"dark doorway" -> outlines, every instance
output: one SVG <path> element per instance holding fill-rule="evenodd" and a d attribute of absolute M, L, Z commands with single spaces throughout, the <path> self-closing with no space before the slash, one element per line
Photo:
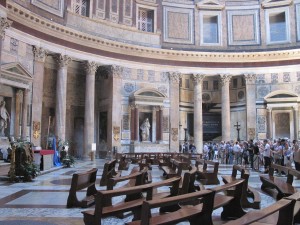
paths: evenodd
<path fill-rule="evenodd" d="M 84 118 L 82 117 L 77 117 L 75 118 L 74 119 L 74 143 L 75 153 L 76 157 L 81 158 L 83 157 L 83 144 L 84 122 Z"/>

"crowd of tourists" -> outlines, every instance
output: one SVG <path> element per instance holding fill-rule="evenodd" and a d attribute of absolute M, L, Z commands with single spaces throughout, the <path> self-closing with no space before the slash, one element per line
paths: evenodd
<path fill-rule="evenodd" d="M 265 170 L 263 172 L 267 173 L 269 167 L 272 162 L 278 164 L 289 167 L 295 166 L 296 170 L 300 170 L 300 150 L 297 140 L 291 141 L 287 139 L 277 139 L 272 141 L 265 139 L 266 140 L 252 141 L 254 140 L 244 141 L 230 141 L 226 142 L 222 141 L 220 143 L 212 142 L 206 142 L 203 147 L 203 158 L 210 160 L 217 160 L 223 164 L 235 164 L 244 165 L 250 167 L 254 170 L 259 170 L 260 166 L 263 165 Z"/>

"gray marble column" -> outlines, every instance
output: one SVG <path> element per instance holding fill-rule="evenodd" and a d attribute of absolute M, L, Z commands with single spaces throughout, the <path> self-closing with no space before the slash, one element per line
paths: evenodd
<path fill-rule="evenodd" d="M 230 121 L 231 123 L 230 114 L 230 96 L 229 87 L 230 81 L 232 76 L 227 74 L 221 74 L 220 77 L 222 88 L 221 98 L 222 108 L 222 140 L 227 141 L 231 140 L 231 126 Z"/>
<path fill-rule="evenodd" d="M 294 123 L 294 139 L 297 140 L 298 140 L 299 136 L 299 113 L 298 106 L 294 106 L 296 107 L 293 107 Z"/>
<path fill-rule="evenodd" d="M 56 104 L 55 121 L 56 119 L 55 134 L 56 136 L 63 141 L 65 141 L 66 123 L 66 110 L 67 88 L 67 69 L 69 62 L 70 64 L 71 59 L 69 56 L 65 55 L 57 55 L 55 58 L 58 64 L 57 80 L 56 87 Z"/>
<path fill-rule="evenodd" d="M 29 98 L 28 100 L 29 92 L 28 88 L 27 90 L 26 88 L 23 92 L 23 96 L 22 113 L 22 119 L 21 132 L 21 136 L 22 140 L 26 140 L 27 138 L 27 123 L 28 107 Z"/>
<path fill-rule="evenodd" d="M 6 17 L 0 17 L 0 62 L 2 65 L 2 45 L 3 45 L 2 43 L 5 37 L 5 30 L 9 28 L 11 26 L 12 22 L 13 21 L 9 21 Z"/>
<path fill-rule="evenodd" d="M 84 142 L 83 157 L 88 159 L 90 155 L 92 160 L 93 160 L 94 155 L 93 157 L 91 150 L 92 145 L 95 141 L 94 137 L 95 119 L 94 117 L 95 113 L 95 74 L 98 67 L 98 65 L 94 62 L 86 62 L 85 66 L 86 74 L 86 80 L 85 101 L 85 107 L 84 128 Z"/>
<path fill-rule="evenodd" d="M 256 79 L 256 75 L 254 74 L 244 74 L 244 78 L 246 83 L 246 116 L 247 120 L 246 123 L 247 131 L 246 129 L 247 136 L 247 140 L 251 139 L 255 139 L 256 131 L 256 87 L 255 83 Z"/>
<path fill-rule="evenodd" d="M 47 53 L 47 51 L 41 47 L 33 46 L 34 60 L 33 84 L 32 103 L 32 122 L 38 123 L 41 124 L 42 116 L 43 91 L 44 73 L 44 65 Z M 31 140 L 35 146 L 41 146 L 41 134 L 38 136 L 33 137 L 33 132 L 31 132 Z M 38 132 L 41 133 L 40 129 Z"/>
<path fill-rule="evenodd" d="M 203 125 L 202 106 L 202 85 L 205 75 L 201 74 L 194 74 L 193 73 L 192 78 L 194 82 L 194 143 L 196 147 L 197 151 L 197 153 L 203 153 Z"/>
<path fill-rule="evenodd" d="M 171 95 L 170 102 L 170 128 L 169 126 L 170 132 L 170 136 L 169 140 L 170 144 L 170 151 L 173 152 L 179 152 L 179 82 L 182 75 L 178 72 L 171 72 L 169 73 L 170 85 L 170 97 Z"/>
<path fill-rule="evenodd" d="M 267 124 L 267 138 L 272 139 L 273 139 L 273 126 L 272 113 L 272 109 L 271 107 L 267 107 L 267 121 L 268 119 Z"/>
<path fill-rule="evenodd" d="M 15 138 L 19 139 L 20 137 L 20 119 L 21 109 L 21 105 L 23 94 L 23 90 L 19 89 L 18 89 L 16 93 L 16 101 L 15 108 L 16 106 L 15 113 L 15 119 L 14 130 L 14 134 Z"/>

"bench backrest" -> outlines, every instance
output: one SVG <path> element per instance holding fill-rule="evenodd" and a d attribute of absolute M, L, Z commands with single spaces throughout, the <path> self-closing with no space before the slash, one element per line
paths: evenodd
<path fill-rule="evenodd" d="M 180 194 L 184 194 L 193 192 L 197 191 L 195 189 L 195 183 L 197 168 L 194 166 L 192 166 L 189 171 L 184 173 L 182 181 L 182 187 L 180 191 Z"/>
<path fill-rule="evenodd" d="M 190 193 L 182 195 L 161 199 L 146 201 L 144 201 L 142 207 L 142 211 L 141 224 L 145 225 L 149 225 L 150 220 L 151 216 L 151 209 L 154 208 L 170 206 L 180 205 L 180 203 L 193 201 L 194 202 L 199 201 L 195 204 L 199 204 L 201 203 L 203 204 L 201 214 L 205 218 L 210 217 L 212 213 L 213 209 L 214 198 L 215 192 L 210 190 L 202 190 L 202 191 Z M 170 215 L 168 223 L 171 224 L 173 219 Z M 201 218 L 197 217 L 198 222 L 200 220 L 201 222 Z"/>

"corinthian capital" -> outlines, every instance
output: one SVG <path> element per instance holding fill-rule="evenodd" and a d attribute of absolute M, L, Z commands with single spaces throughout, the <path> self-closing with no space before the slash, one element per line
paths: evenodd
<path fill-rule="evenodd" d="M 67 67 L 70 62 L 72 61 L 71 57 L 70 57 L 66 55 L 59 54 L 55 56 L 55 59 L 58 64 L 60 68 L 65 67 Z"/>
<path fill-rule="evenodd" d="M 179 72 L 169 72 L 169 80 L 173 83 L 178 83 L 179 84 L 180 79 L 182 76 L 183 75 Z"/>
<path fill-rule="evenodd" d="M 34 56 L 35 61 L 44 62 L 45 62 L 45 59 L 47 55 L 47 51 L 43 48 L 41 47 L 33 46 L 33 50 Z"/>
<path fill-rule="evenodd" d="M 100 66 L 95 62 L 93 61 L 87 61 L 84 66 L 85 70 L 88 76 L 89 75 L 95 75 L 96 72 L 98 67 Z"/>
<path fill-rule="evenodd" d="M 203 81 L 203 80 L 205 77 L 205 75 L 203 74 L 192 74 L 192 79 L 195 85 L 201 84 L 199 85 L 201 85 Z"/>
<path fill-rule="evenodd" d="M 256 80 L 256 74 L 244 74 L 244 79 L 245 77 L 246 84 L 254 84 Z"/>
<path fill-rule="evenodd" d="M 13 21 L 9 21 L 6 17 L 1 17 L 0 20 L 0 35 L 2 38 L 3 40 L 5 36 L 5 30 L 9 28 L 11 26 L 12 22 Z"/>
<path fill-rule="evenodd" d="M 230 81 L 232 77 L 232 75 L 226 74 L 220 74 L 220 79 L 222 87 L 223 86 L 227 84 L 229 84 Z"/>
<path fill-rule="evenodd" d="M 111 68 L 111 75 L 113 78 L 122 79 L 123 72 L 124 68 L 120 66 L 116 65 L 112 65 Z"/>

